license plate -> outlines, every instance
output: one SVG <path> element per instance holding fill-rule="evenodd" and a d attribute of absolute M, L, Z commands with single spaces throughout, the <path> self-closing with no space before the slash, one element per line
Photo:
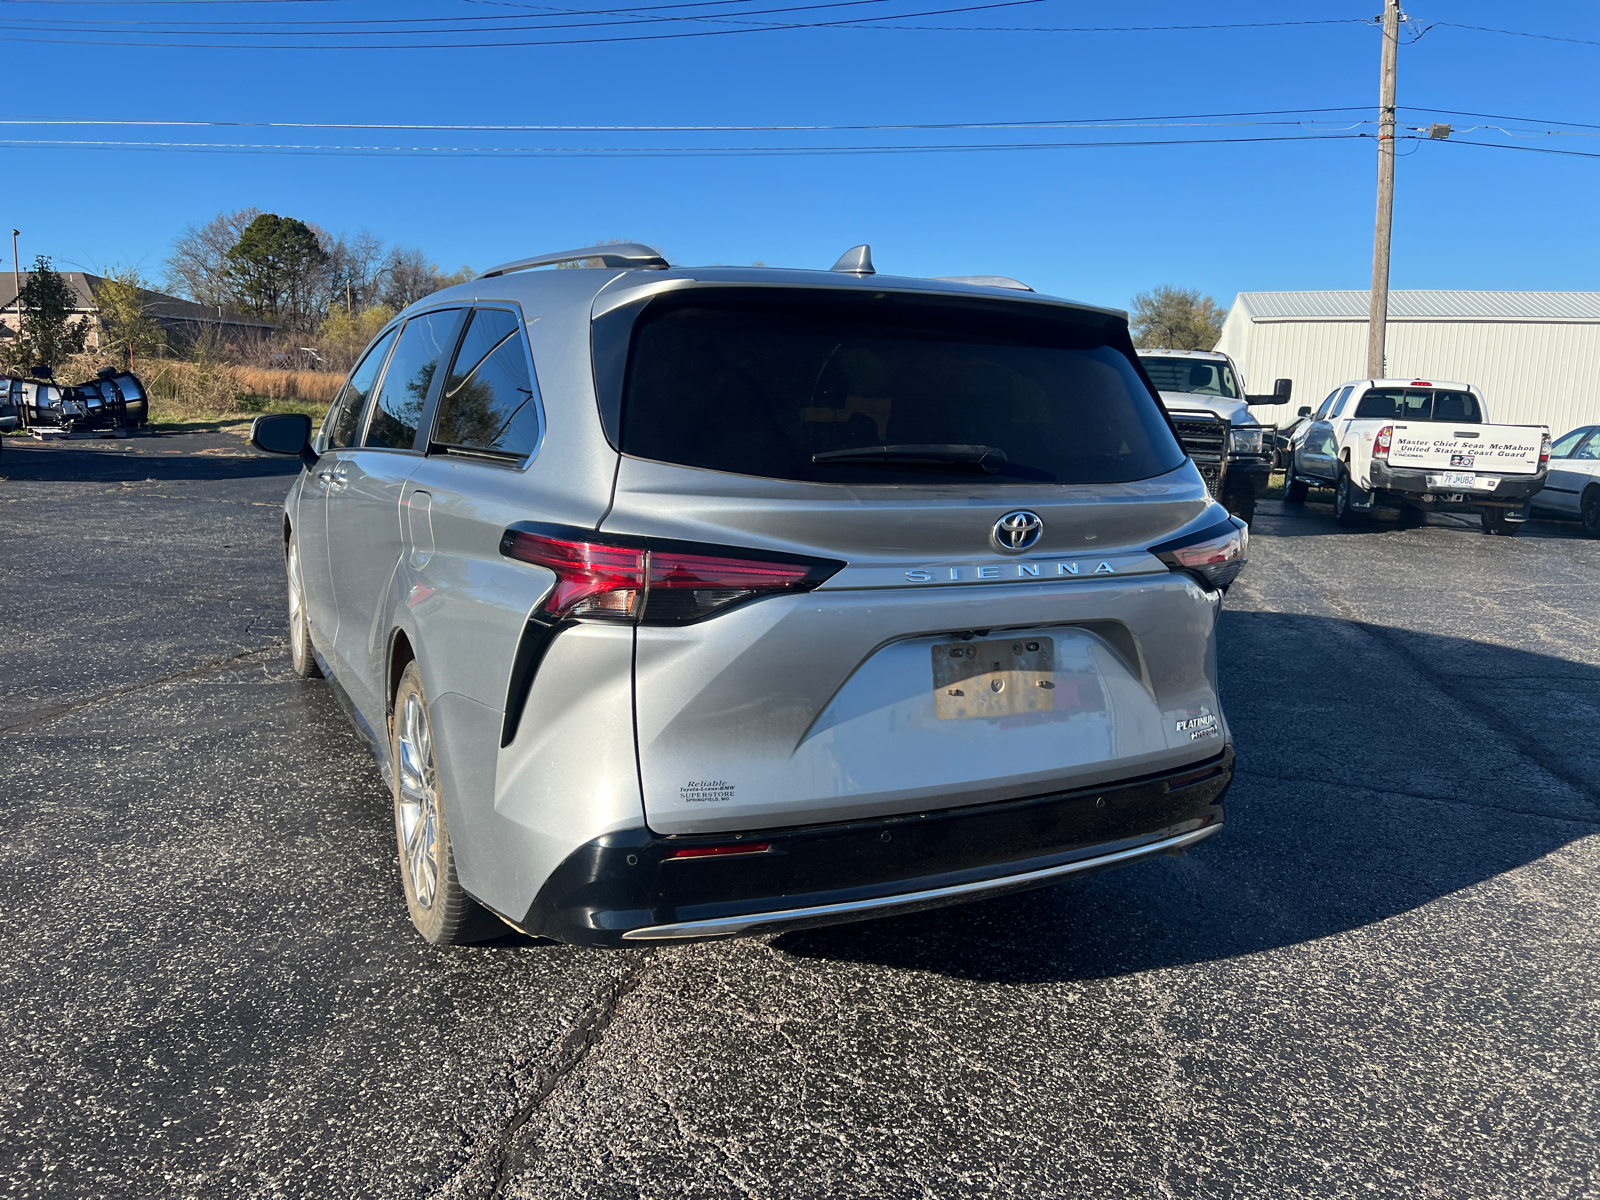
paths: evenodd
<path fill-rule="evenodd" d="M 932 649 L 932 669 L 936 718 L 942 720 L 1002 717 L 1050 710 L 1055 707 L 1054 642 L 1049 636 L 935 644 Z"/>
<path fill-rule="evenodd" d="M 1472 473 L 1448 473 L 1429 476 L 1428 483 L 1430 487 L 1439 488 L 1477 488 L 1477 476 Z"/>

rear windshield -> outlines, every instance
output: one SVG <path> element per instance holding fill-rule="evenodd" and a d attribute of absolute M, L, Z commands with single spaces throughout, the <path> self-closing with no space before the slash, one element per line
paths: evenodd
<path fill-rule="evenodd" d="M 660 297 L 642 312 L 634 330 L 623 392 L 620 439 L 626 454 L 682 465 L 753 476 L 841 484 L 969 483 L 992 484 L 1127 482 L 1164 474 L 1180 465 L 1185 455 L 1127 354 L 1107 342 L 1119 332 L 1010 310 L 803 296 L 756 296 L 743 292 Z"/>
<path fill-rule="evenodd" d="M 1181 357 L 1162 357 L 1140 354 L 1141 362 L 1158 391 L 1197 394 L 1233 399 L 1241 399 L 1241 394 L 1229 364 L 1222 360 L 1206 360 Z"/>
<path fill-rule="evenodd" d="M 1481 423 L 1481 414 L 1476 397 L 1465 391 L 1419 388 L 1375 388 L 1365 392 L 1355 414 L 1356 419 L 1373 418 L 1406 421 L 1442 421 L 1460 423 Z"/>

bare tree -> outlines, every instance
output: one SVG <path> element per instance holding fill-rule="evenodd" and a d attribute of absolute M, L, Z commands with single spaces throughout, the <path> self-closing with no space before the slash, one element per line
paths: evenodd
<path fill-rule="evenodd" d="M 390 254 L 384 265 L 380 302 L 397 311 L 437 289 L 438 268 L 420 249 L 397 247 Z"/>
<path fill-rule="evenodd" d="M 229 272 L 228 251 L 235 246 L 244 232 L 261 214 L 261 209 L 251 206 L 231 212 L 223 212 L 200 226 L 190 224 L 175 242 L 172 253 L 166 261 L 166 278 L 169 289 L 203 304 L 222 307 L 236 303 L 238 298 Z"/>
<path fill-rule="evenodd" d="M 328 255 L 328 284 L 327 311 L 343 308 L 348 312 L 359 312 L 377 301 L 386 264 L 386 245 L 382 239 L 365 230 L 353 236 L 340 235 L 333 237 L 318 229 L 323 247 Z"/>

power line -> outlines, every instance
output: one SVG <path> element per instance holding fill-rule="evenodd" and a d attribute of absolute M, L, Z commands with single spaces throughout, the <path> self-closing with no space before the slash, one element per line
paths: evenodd
<path fill-rule="evenodd" d="M 591 147 L 336 146 L 308 144 L 207 143 L 89 140 L 0 140 L 0 147 L 27 149 L 87 149 L 261 154 L 265 153 L 328 157 L 595 157 L 618 158 L 687 157 L 793 157 L 833 155 L 1002 152 L 1016 151 L 1119 148 L 1346 140 L 1373 136 L 1363 132 L 1243 137 L 1065 142 L 989 143 L 796 147 L 769 146 Z"/>
<path fill-rule="evenodd" d="M 627 9 L 549 10 L 551 16 L 623 16 L 626 20 L 569 24 L 547 21 L 531 24 L 478 28 L 483 22 L 528 21 L 527 15 L 505 16 L 293 21 L 224 21 L 190 22 L 120 21 L 95 23 L 74 20 L 7 18 L 0 28 L 44 32 L 119 33 L 122 27 L 141 27 L 154 34 L 245 37 L 262 36 L 255 31 L 260 27 L 269 28 L 279 36 L 317 37 L 366 35 L 379 36 L 449 33 L 476 34 L 501 30 L 516 31 L 558 29 L 593 24 L 622 26 L 663 21 L 713 21 L 729 23 L 766 24 L 742 19 L 745 15 L 755 16 L 885 4 L 892 0 L 838 0 L 751 10 L 726 17 L 701 14 L 642 15 L 666 9 L 717 7 L 729 3 L 744 4 L 751 0 L 701 0 L 697 3 L 658 5 Z M 1044 0 L 1012 0 L 982 7 L 1005 7 L 1038 4 Z M 453 29 L 410 29 L 398 27 L 442 23 L 462 27 Z M 307 30 L 283 28 L 290 25 L 339 26 L 332 30 Z M 373 30 L 348 27 L 379 24 L 387 28 Z M 105 28 L 106 23 L 120 28 Z M 231 26 L 249 26 L 238 30 Z"/>
<path fill-rule="evenodd" d="M 1369 24 L 1364 19 L 1350 18 L 1325 20 L 1192 25 L 1060 27 L 945 26 L 893 24 L 912 18 L 1033 5 L 1043 0 L 998 0 L 990 3 L 825 22 L 756 22 L 736 16 L 677 16 L 595 23 L 605 27 L 676 21 L 725 24 L 731 28 L 656 34 L 636 34 L 611 37 L 479 42 L 417 42 L 296 45 L 265 42 L 130 41 L 120 37 L 114 42 L 93 38 L 7 36 L 0 40 L 29 44 L 135 47 L 142 48 L 316 50 L 495 49 L 645 41 L 804 29 L 883 29 L 920 31 L 1106 33 L 1205 31 L 1343 24 Z M 51 26 L 10 24 L 0 26 L 15 33 L 49 33 L 68 22 L 56 21 Z M 358 36 L 366 30 L 349 29 L 321 35 L 279 29 L 275 36 Z M 805 11 L 851 3 L 876 3 L 884 0 L 842 0 L 838 3 L 810 5 L 781 11 Z M 548 22 L 524 27 L 511 27 L 509 31 L 577 27 Z M 90 27 L 79 30 L 68 28 L 58 31 L 117 34 L 122 30 Z M 229 29 L 209 29 L 191 36 L 229 36 Z M 406 31 L 369 31 L 375 36 L 405 36 Z M 247 31 L 233 31 L 239 39 L 261 36 Z M 186 31 L 165 30 L 172 37 L 190 37 Z M 462 35 L 487 31 L 463 28 Z M 564 15 L 585 15 L 586 10 L 574 10 Z M 645 10 L 608 10 L 617 13 Z M 479 21 L 487 18 L 462 18 Z"/>
<path fill-rule="evenodd" d="M 1452 137 L 1444 144 L 1465 145 L 1516 151 L 1591 158 L 1600 158 L 1600 153 L 1558 149 L 1546 147 L 1523 146 L 1505 143 L 1498 143 L 1461 140 Z"/>
<path fill-rule="evenodd" d="M 92 21 L 75 19 L 7 17 L 4 27 L 23 31 L 115 33 L 129 27 L 177 36 L 214 34 L 247 37 L 263 27 L 286 36 L 394 35 L 448 32 L 475 33 L 490 32 L 477 26 L 513 31 L 565 27 L 546 21 L 528 25 L 492 24 L 528 20 L 535 9 L 545 16 L 619 16 L 655 20 L 711 21 L 759 24 L 746 18 L 773 13 L 888 3 L 892 0 L 846 0 L 722 14 L 694 13 L 669 17 L 639 16 L 669 10 L 692 8 L 724 8 L 751 0 L 696 0 L 692 2 L 603 9 L 573 9 L 520 5 L 516 15 L 290 20 L 241 20 L 177 21 L 132 20 Z M 1366 25 L 1371 22 L 1358 18 L 1314 20 L 1143 26 L 1108 26 L 954 27 L 888 26 L 894 28 L 982 29 L 986 31 L 1031 32 L 1102 33 L 1200 31 L 1353 24 Z M 335 26 L 330 31 L 294 30 L 285 26 Z M 872 21 L 889 21 L 919 14 L 892 14 Z M 1043 0 L 1015 0 L 1019 5 L 1039 3 Z M 440 25 L 460 26 L 460 29 L 440 30 Z M 385 26 L 370 31 L 355 26 Z M 401 26 L 429 26 L 425 29 L 406 29 Z"/>
<path fill-rule="evenodd" d="M 1600 46 L 1600 41 L 1567 37 L 1542 33 L 1484 27 L 1442 21 L 1429 23 L 1428 28 L 1443 27 L 1543 40 L 1579 45 Z"/>
<path fill-rule="evenodd" d="M 1121 128 L 1209 122 L 1260 125 L 1305 125 L 1305 121 L 1229 120 L 1240 118 L 1257 118 L 1360 111 L 1358 105 L 1349 107 L 1120 117 L 1034 119 L 1013 121 L 914 123 L 781 125 L 775 124 L 717 125 L 496 125 L 397 123 L 258 121 L 112 118 L 0 117 L 0 126 L 75 126 L 294 129 L 471 132 L 605 132 L 628 133 L 685 132 L 855 132 L 1040 129 L 1051 128 Z"/>
<path fill-rule="evenodd" d="M 1405 111 L 1433 113 L 1441 115 L 1460 116 L 1498 120 L 1556 125 L 1569 125 L 1577 128 L 1600 129 L 1600 125 L 1582 123 L 1558 119 L 1512 116 L 1501 114 L 1492 114 L 1411 106 L 1399 106 Z"/>

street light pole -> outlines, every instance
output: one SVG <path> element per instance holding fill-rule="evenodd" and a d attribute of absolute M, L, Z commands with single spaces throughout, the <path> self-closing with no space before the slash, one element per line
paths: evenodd
<path fill-rule="evenodd" d="M 1383 13 L 1378 154 L 1378 182 L 1372 281 L 1369 313 L 1368 378 L 1385 378 L 1386 326 L 1389 285 L 1393 209 L 1397 55 L 1399 27 L 1403 17 L 1398 0 L 1385 0 Z"/>

